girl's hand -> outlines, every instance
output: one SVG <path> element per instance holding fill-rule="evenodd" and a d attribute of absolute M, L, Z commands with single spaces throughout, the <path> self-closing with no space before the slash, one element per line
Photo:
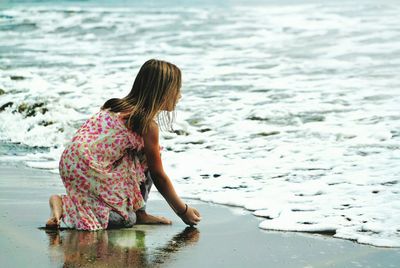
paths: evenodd
<path fill-rule="evenodd" d="M 182 220 L 186 224 L 191 226 L 196 225 L 200 222 L 201 218 L 200 214 L 197 210 L 197 209 L 190 207 L 188 207 L 186 212 L 181 215 L 178 215 Z"/>

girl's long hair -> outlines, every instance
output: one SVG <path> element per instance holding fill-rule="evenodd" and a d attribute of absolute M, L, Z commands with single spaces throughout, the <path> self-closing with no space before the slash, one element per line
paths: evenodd
<path fill-rule="evenodd" d="M 144 63 L 139 71 L 129 94 L 123 98 L 113 98 L 106 101 L 101 109 L 108 109 L 112 112 L 119 112 L 125 114 L 127 119 L 126 126 L 142 136 L 148 129 L 151 122 L 158 114 L 163 115 L 158 117 L 158 121 L 165 127 L 171 130 L 172 128 L 173 115 L 167 112 L 159 113 L 166 107 L 170 106 L 171 103 L 176 104 L 179 95 L 181 84 L 181 70 L 176 66 L 168 62 L 159 60 L 151 59 Z"/>

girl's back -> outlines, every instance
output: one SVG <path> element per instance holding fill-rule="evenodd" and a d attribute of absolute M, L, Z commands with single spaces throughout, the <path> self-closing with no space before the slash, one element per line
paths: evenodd
<path fill-rule="evenodd" d="M 141 151 L 143 148 L 143 138 L 139 135 L 132 131 L 127 129 L 122 119 L 118 113 L 110 112 L 106 110 L 100 110 L 100 111 L 87 120 L 78 130 L 74 136 L 71 143 L 67 145 L 63 155 L 63 157 L 71 156 L 71 154 L 77 157 L 72 160 L 78 163 L 104 167 L 105 168 L 109 168 L 117 161 L 126 154 L 127 150 Z"/>

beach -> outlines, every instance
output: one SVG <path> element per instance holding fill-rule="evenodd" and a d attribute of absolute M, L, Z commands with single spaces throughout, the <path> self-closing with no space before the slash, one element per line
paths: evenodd
<path fill-rule="evenodd" d="M 392 0 L 373 1 L 341 0 L 332 2 L 308 0 L 296 1 L 243 1 L 132 1 L 116 0 L 112 2 L 95 0 L 56 2 L 49 0 L 29 0 L 25 1 L 6 1 L 0 8 L 0 155 L 0 161 L 23 161 L 27 166 L 57 171 L 61 153 L 78 128 L 110 98 L 122 98 L 128 94 L 140 66 L 151 58 L 166 60 L 177 65 L 182 71 L 182 98 L 176 107 L 174 132 L 159 132 L 165 171 L 174 181 L 177 190 L 183 197 L 247 209 L 264 220 L 253 229 L 331 233 L 336 237 L 380 247 L 400 248 L 400 171 L 399 167 L 400 133 L 400 83 L 398 72 L 400 64 L 398 17 L 400 6 Z"/>
<path fill-rule="evenodd" d="M 88 232 L 65 229 L 57 231 L 46 230 L 42 228 L 49 215 L 48 200 L 49 195 L 64 192 L 59 175 L 43 170 L 29 168 L 20 162 L 0 162 L 0 258 L 2 267 L 187 267 L 397 267 L 400 260 L 400 249 L 375 247 L 322 235 L 288 232 L 275 232 L 262 230 L 257 227 L 261 220 L 242 208 L 223 206 L 189 199 L 185 201 L 198 208 L 202 215 L 202 222 L 195 228 L 186 227 L 156 192 L 152 192 L 147 207 L 147 212 L 171 218 L 173 222 L 171 226 L 148 225 L 137 225 L 131 228 Z"/>

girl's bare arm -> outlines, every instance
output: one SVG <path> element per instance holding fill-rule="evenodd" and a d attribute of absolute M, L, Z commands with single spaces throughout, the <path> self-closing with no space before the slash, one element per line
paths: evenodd
<path fill-rule="evenodd" d="M 155 186 L 175 212 L 180 214 L 186 210 L 186 206 L 184 202 L 180 199 L 175 190 L 171 181 L 165 172 L 163 168 L 162 162 L 159 149 L 159 130 L 157 125 L 154 121 L 150 126 L 148 131 L 144 136 L 144 150 L 146 157 L 148 166 Z M 195 208 L 189 207 L 184 215 L 180 216 L 185 223 L 191 225 L 195 225 L 201 220 L 199 212 Z"/>

